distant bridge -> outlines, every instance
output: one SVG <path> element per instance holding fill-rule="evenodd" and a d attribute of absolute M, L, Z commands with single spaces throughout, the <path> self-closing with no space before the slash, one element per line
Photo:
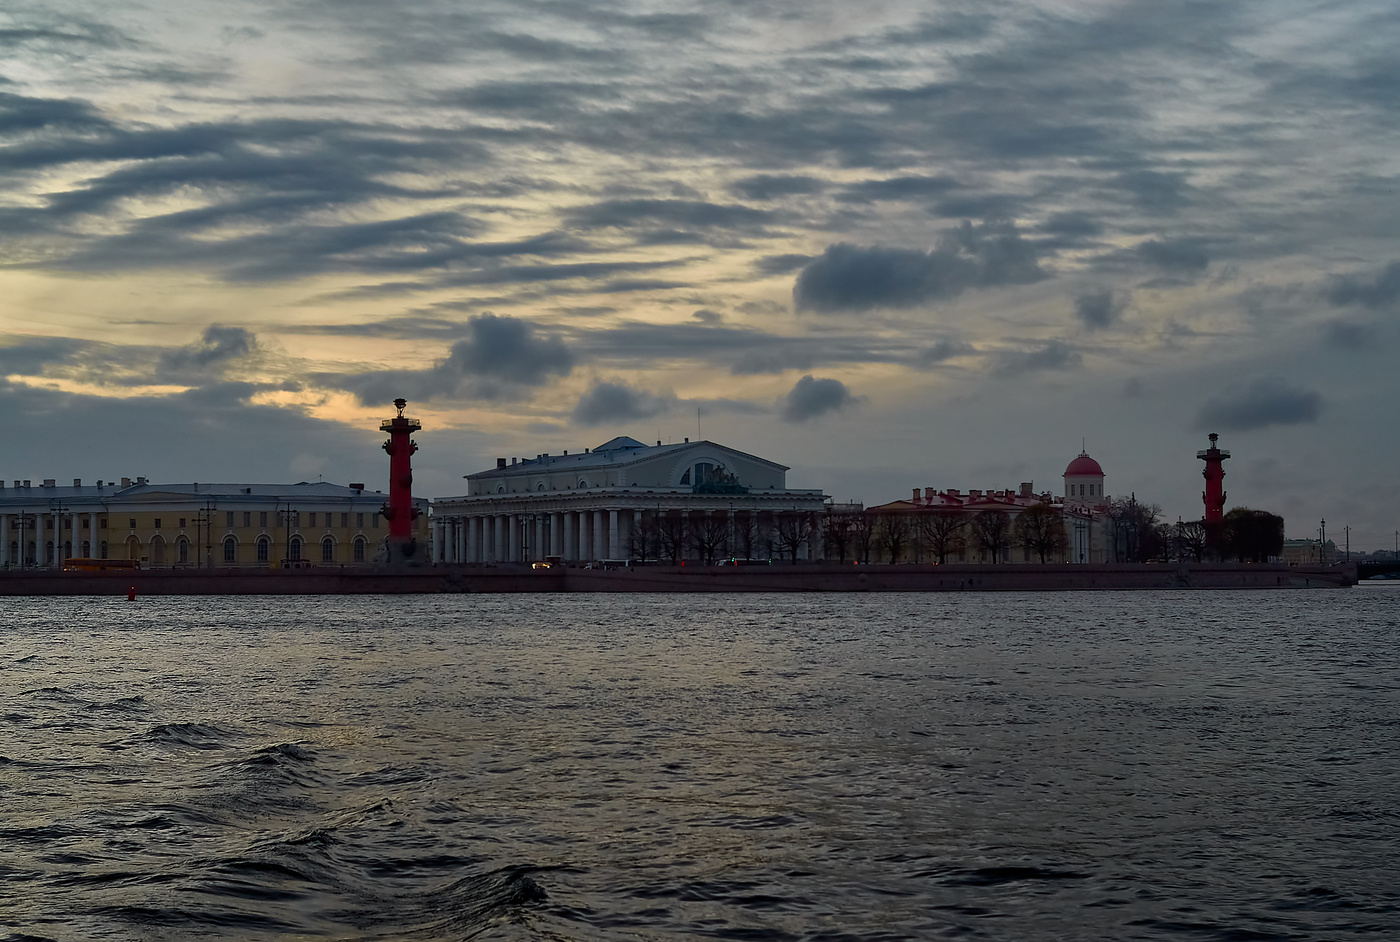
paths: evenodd
<path fill-rule="evenodd" d="M 1377 575 L 1388 575 L 1392 578 L 1400 578 L 1400 561 L 1390 560 L 1379 560 L 1373 561 L 1369 560 L 1358 562 L 1358 578 L 1364 580 Z"/>

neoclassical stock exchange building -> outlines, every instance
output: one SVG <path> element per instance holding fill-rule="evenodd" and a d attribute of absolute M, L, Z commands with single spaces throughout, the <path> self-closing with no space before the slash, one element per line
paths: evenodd
<path fill-rule="evenodd" d="M 709 441 L 649 446 L 629 437 L 617 437 L 595 448 L 560 455 L 540 454 L 532 458 L 498 458 L 494 468 L 465 476 L 469 486 L 466 495 L 434 500 L 433 559 L 449 563 L 522 562 L 556 556 L 572 562 L 626 558 L 644 524 L 667 520 L 691 527 L 720 519 L 731 529 L 770 530 L 785 518 L 806 517 L 823 512 L 825 497 L 820 490 L 797 490 L 786 487 L 786 466 Z M 809 557 L 814 543 L 801 554 Z"/>

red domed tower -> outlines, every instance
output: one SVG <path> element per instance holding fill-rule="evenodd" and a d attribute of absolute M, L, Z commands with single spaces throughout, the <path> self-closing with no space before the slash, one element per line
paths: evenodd
<path fill-rule="evenodd" d="M 1104 503 L 1104 484 L 1105 474 L 1098 462 L 1083 451 L 1068 465 L 1063 475 L 1065 483 L 1065 504 L 1095 506 Z"/>
<path fill-rule="evenodd" d="M 396 416 L 381 423 L 380 429 L 389 433 L 390 437 L 382 446 L 391 458 L 389 502 L 380 512 L 389 523 L 389 562 L 394 563 L 406 563 L 416 555 L 417 548 L 413 535 L 413 523 L 419 512 L 413 505 L 411 490 L 412 478 L 411 457 L 417 450 L 417 444 L 411 440 L 412 433 L 421 430 L 421 422 L 404 416 L 403 411 L 407 403 L 401 398 L 394 401 L 397 412 Z"/>
<path fill-rule="evenodd" d="M 1207 464 L 1202 474 L 1206 481 L 1206 489 L 1203 493 L 1206 523 L 1220 523 L 1223 519 L 1223 508 L 1227 494 L 1223 489 L 1223 461 L 1230 458 L 1230 452 L 1221 449 L 1217 446 L 1218 434 L 1209 433 L 1210 449 L 1198 451 L 1198 459 L 1204 460 Z"/>

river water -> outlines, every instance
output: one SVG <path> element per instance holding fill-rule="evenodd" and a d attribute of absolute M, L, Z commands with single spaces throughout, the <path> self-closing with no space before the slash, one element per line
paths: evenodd
<path fill-rule="evenodd" d="M 293 598 L 5 599 L 0 614 L 0 939 L 788 940 L 993 939 L 1327 940 L 1400 937 L 1400 665 L 1400 586 L 1348 590 L 1003 594 L 299 597 Z"/>

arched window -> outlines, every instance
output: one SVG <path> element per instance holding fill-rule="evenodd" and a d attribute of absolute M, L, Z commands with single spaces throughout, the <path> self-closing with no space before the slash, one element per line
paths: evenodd
<path fill-rule="evenodd" d="M 157 537 L 152 540 L 151 547 L 151 561 L 153 565 L 164 565 L 164 553 L 165 545 L 163 540 Z"/>
<path fill-rule="evenodd" d="M 324 562 L 334 562 L 334 541 L 329 537 L 325 537 L 321 543 L 321 560 Z"/>
<path fill-rule="evenodd" d="M 302 542 L 299 537 L 293 537 L 289 544 L 289 558 L 294 561 L 302 558 L 301 554 Z"/>
<path fill-rule="evenodd" d="M 257 561 L 261 563 L 269 561 L 269 554 L 270 542 L 265 536 L 257 541 Z"/>
<path fill-rule="evenodd" d="M 19 554 L 19 545 L 18 541 L 11 541 L 9 551 L 9 559 L 12 561 L 17 561 Z"/>
<path fill-rule="evenodd" d="M 91 542 L 85 540 L 82 544 L 82 556 L 85 558 L 91 558 Z"/>
<path fill-rule="evenodd" d="M 539 491 L 543 491 L 546 489 L 546 485 L 544 483 L 540 483 L 537 488 Z"/>
<path fill-rule="evenodd" d="M 365 553 L 366 541 L 362 538 L 355 538 L 353 546 L 353 558 L 354 562 L 365 562 Z"/>
<path fill-rule="evenodd" d="M 713 463 L 703 462 L 695 464 L 694 473 L 694 485 L 700 485 L 705 484 L 708 476 L 713 472 L 714 467 Z"/>
<path fill-rule="evenodd" d="M 223 542 L 223 558 L 225 563 L 232 563 L 236 562 L 236 557 L 237 543 L 234 538 L 230 537 Z"/>
<path fill-rule="evenodd" d="M 680 485 L 691 485 L 691 470 L 688 468 L 682 476 L 679 482 Z"/>
<path fill-rule="evenodd" d="M 178 540 L 178 559 L 180 564 L 187 564 L 189 561 L 189 549 L 190 543 L 186 540 Z"/>
<path fill-rule="evenodd" d="M 106 540 L 100 542 L 100 559 L 109 559 L 109 544 Z"/>
<path fill-rule="evenodd" d="M 63 558 L 72 558 L 72 545 L 71 541 L 65 541 L 63 545 Z"/>
<path fill-rule="evenodd" d="M 588 486 L 586 480 L 580 479 L 578 486 L 580 488 L 585 488 Z"/>

